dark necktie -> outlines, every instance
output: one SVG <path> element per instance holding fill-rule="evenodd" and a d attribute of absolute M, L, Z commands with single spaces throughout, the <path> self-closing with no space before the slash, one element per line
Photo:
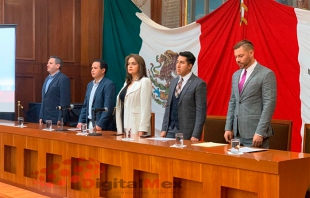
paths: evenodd
<path fill-rule="evenodd" d="M 246 75 L 247 71 L 245 69 L 244 72 L 240 81 L 238 85 L 239 91 L 239 93 L 241 93 L 246 79 Z"/>
<path fill-rule="evenodd" d="M 175 96 L 177 99 L 180 94 L 182 89 L 182 85 L 183 79 L 182 77 L 181 79 L 177 85 L 175 91 Z"/>

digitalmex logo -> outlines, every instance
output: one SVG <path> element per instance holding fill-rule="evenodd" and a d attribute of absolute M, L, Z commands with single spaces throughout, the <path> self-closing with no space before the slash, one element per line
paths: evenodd
<path fill-rule="evenodd" d="M 55 185 L 60 186 L 66 186 L 67 180 L 71 183 L 71 188 L 76 189 L 84 188 L 85 189 L 95 188 L 99 188 L 104 191 L 109 191 L 113 189 L 131 189 L 129 188 L 138 189 L 151 189 L 168 188 L 173 189 L 177 188 L 181 189 L 182 187 L 181 181 L 159 181 L 159 178 L 153 179 L 140 179 L 133 181 L 126 181 L 120 178 L 115 178 L 110 181 L 101 181 L 98 177 L 102 174 L 106 173 L 106 165 L 102 164 L 98 161 L 91 158 L 74 158 L 65 160 L 60 163 L 53 163 L 47 167 L 40 170 L 32 172 L 31 177 L 38 179 L 33 181 L 34 185 L 39 185 L 43 187 L 54 187 Z"/>
<path fill-rule="evenodd" d="M 94 175 L 98 176 L 99 174 L 103 173 L 106 169 L 104 165 L 100 166 L 100 162 L 91 158 L 73 158 L 64 160 L 60 163 L 53 163 L 47 167 L 37 171 L 32 172 L 31 178 L 36 178 L 38 179 L 33 181 L 35 185 L 38 185 L 48 187 L 53 187 L 54 185 L 61 186 L 65 186 L 68 178 L 72 186 L 77 185 L 83 188 L 92 188 L 97 187 L 99 178 L 94 179 Z"/>

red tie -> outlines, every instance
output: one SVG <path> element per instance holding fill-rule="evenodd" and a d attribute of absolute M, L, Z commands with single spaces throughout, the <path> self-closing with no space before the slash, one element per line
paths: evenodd
<path fill-rule="evenodd" d="M 246 79 L 246 75 L 247 71 L 245 69 L 244 72 L 240 81 L 238 85 L 239 91 L 239 93 L 241 93 Z"/>

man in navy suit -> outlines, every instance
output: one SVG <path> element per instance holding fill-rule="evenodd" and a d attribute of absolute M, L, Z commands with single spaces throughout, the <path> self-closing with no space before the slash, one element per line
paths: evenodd
<path fill-rule="evenodd" d="M 46 78 L 42 88 L 42 103 L 40 111 L 39 120 L 40 125 L 47 120 L 52 120 L 53 124 L 61 125 L 61 111 L 55 108 L 59 106 L 65 107 L 70 105 L 70 81 L 68 77 L 60 71 L 62 67 L 63 62 L 59 57 L 55 56 L 51 56 L 47 64 L 47 71 L 49 72 L 49 76 Z M 64 122 L 68 122 L 68 110 L 65 110 L 63 113 Z"/>
<path fill-rule="evenodd" d="M 77 128 L 80 128 L 82 123 L 88 123 L 88 127 L 91 128 L 96 127 L 96 130 L 116 130 L 116 126 L 112 115 L 114 110 L 115 102 L 115 96 L 116 90 L 115 85 L 112 81 L 105 77 L 106 72 L 108 71 L 108 67 L 107 63 L 103 60 L 99 59 L 94 61 L 91 68 L 91 74 L 94 80 L 87 85 L 87 89 L 84 101 L 79 118 Z M 96 116 L 94 116 L 94 111 L 92 109 L 107 108 L 107 111 L 101 112 L 96 112 Z M 96 126 L 94 126 L 94 117 L 96 118 Z"/>

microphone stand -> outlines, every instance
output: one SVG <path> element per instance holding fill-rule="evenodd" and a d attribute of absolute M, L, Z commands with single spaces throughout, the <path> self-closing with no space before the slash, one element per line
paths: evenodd
<path fill-rule="evenodd" d="M 61 109 L 60 108 L 61 112 L 61 128 L 60 129 L 56 129 L 56 131 L 68 131 L 68 130 L 63 128 L 63 122 L 64 124 L 63 119 L 63 111 L 65 110 Z"/>
<path fill-rule="evenodd" d="M 94 108 L 93 113 L 94 124 L 93 127 L 93 132 L 88 134 L 88 136 L 102 136 L 102 134 L 101 133 L 97 133 L 96 130 L 96 116 L 97 110 L 95 109 Z"/>
<path fill-rule="evenodd" d="M 21 105 L 19 100 L 18 103 L 18 113 L 17 117 L 20 117 L 20 107 Z"/>
<path fill-rule="evenodd" d="M 19 100 L 18 103 L 18 116 L 16 117 L 20 117 L 20 109 L 22 109 L 24 113 L 25 114 L 27 119 L 28 119 L 28 116 L 24 109 L 24 108 L 21 104 Z M 24 122 L 24 124 L 29 124 L 26 122 Z"/>

